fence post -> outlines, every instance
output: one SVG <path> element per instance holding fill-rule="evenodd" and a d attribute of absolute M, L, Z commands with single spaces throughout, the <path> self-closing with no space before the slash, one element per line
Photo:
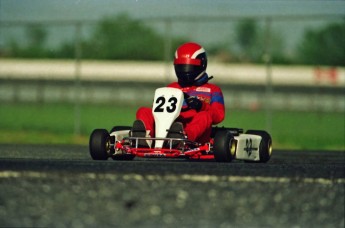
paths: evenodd
<path fill-rule="evenodd" d="M 75 26 L 75 88 L 74 115 L 74 134 L 77 136 L 81 134 L 81 122 L 80 120 L 81 116 L 81 112 L 80 108 L 81 104 L 80 105 L 81 100 L 80 96 L 81 90 L 81 81 L 80 77 L 81 71 L 81 58 L 82 54 L 81 39 L 81 30 L 82 24 L 80 23 L 76 23 Z"/>
<path fill-rule="evenodd" d="M 172 26 L 171 19 L 166 19 L 165 22 L 165 32 L 164 49 L 164 53 L 165 71 L 165 78 L 166 82 L 164 83 L 168 83 L 169 82 L 170 74 L 170 69 L 171 65 L 170 64 L 171 56 L 172 40 L 172 36 L 171 32 Z"/>
<path fill-rule="evenodd" d="M 266 66 L 266 90 L 265 88 L 266 98 L 265 104 L 266 110 L 266 130 L 271 133 L 272 127 L 272 120 L 273 116 L 272 111 L 272 104 L 273 88 L 272 81 L 271 52 L 271 25 L 272 21 L 270 17 L 267 17 L 265 21 L 266 32 L 265 37 L 265 50 L 264 59 Z"/>

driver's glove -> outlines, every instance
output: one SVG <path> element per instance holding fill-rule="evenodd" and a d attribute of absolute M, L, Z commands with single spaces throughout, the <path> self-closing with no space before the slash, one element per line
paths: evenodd
<path fill-rule="evenodd" d="M 187 106 L 191 109 L 195 109 L 196 111 L 200 111 L 202 107 L 202 101 L 200 101 L 197 97 L 191 96 L 192 97 L 188 97 L 186 100 Z"/>

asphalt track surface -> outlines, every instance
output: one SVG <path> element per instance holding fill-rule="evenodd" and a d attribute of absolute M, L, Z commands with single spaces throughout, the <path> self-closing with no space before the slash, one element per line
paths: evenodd
<path fill-rule="evenodd" d="M 86 146 L 17 145 L 0 145 L 0 227 L 296 227 L 344 227 L 344 219 L 345 151 L 274 151 L 271 159 L 267 164 L 247 163 L 237 161 L 230 163 L 217 163 L 213 161 L 190 161 L 183 159 L 144 159 L 136 158 L 132 161 L 92 161 Z"/>

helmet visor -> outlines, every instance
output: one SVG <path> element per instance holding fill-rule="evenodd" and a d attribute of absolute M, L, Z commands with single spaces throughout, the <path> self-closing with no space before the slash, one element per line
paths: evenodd
<path fill-rule="evenodd" d="M 178 79 L 184 82 L 190 83 L 194 82 L 195 78 L 203 71 L 203 68 L 201 66 L 182 64 L 175 64 L 174 69 L 175 67 L 175 72 Z"/>

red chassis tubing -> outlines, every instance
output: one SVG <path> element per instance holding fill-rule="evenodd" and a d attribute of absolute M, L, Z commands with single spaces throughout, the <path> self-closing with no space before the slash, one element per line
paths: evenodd
<path fill-rule="evenodd" d="M 187 149 L 187 150 L 183 152 L 182 150 L 170 148 L 144 148 L 132 147 L 129 145 L 124 144 L 125 140 L 124 138 L 124 140 L 116 142 L 114 146 L 115 151 L 116 150 L 121 150 L 128 154 L 132 154 L 139 157 L 164 158 L 184 158 L 186 157 L 192 159 L 200 159 L 205 160 L 214 159 L 214 155 L 210 152 L 210 147 L 211 147 L 210 143 L 209 143 L 195 147 L 191 149 Z"/>

